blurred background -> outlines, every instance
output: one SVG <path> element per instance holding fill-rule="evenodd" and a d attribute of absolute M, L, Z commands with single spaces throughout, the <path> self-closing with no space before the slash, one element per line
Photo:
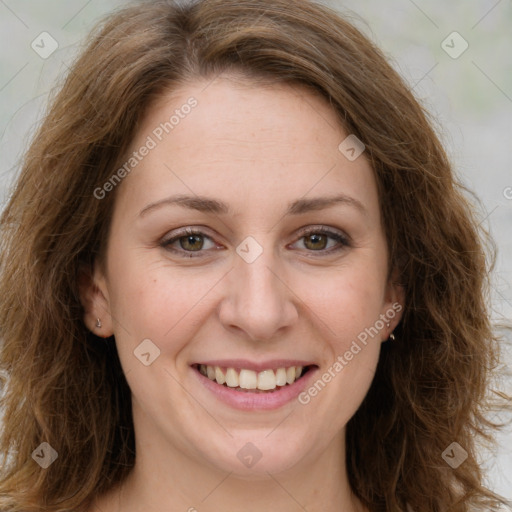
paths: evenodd
<path fill-rule="evenodd" d="M 495 321 L 512 319 L 512 2 L 508 0 L 399 0 L 324 0 L 326 4 L 343 13 L 382 49 L 393 65 L 410 84 L 416 96 L 437 120 L 436 128 L 448 151 L 460 180 L 476 193 L 481 202 L 479 214 L 483 224 L 497 241 L 498 255 L 493 281 L 492 309 Z M 9 196 L 9 188 L 19 168 L 19 160 L 43 114 L 48 95 L 60 82 L 85 41 L 89 30 L 104 14 L 129 3 L 118 0 L 0 0 L 0 210 Z M 500 434 L 498 452 L 490 453 L 482 450 L 481 456 L 490 488 L 512 501 L 512 427 Z M 512 394 L 512 379 L 503 379 L 501 388 Z M 508 368 L 512 367 L 512 351 L 506 347 Z M 495 420 L 507 419 L 496 415 Z"/>

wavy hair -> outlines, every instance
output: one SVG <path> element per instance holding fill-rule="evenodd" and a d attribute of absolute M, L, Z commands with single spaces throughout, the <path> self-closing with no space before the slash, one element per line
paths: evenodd
<path fill-rule="evenodd" d="M 136 455 L 129 389 L 113 341 L 102 343 L 85 327 L 77 283 L 81 266 L 91 266 L 104 250 L 116 193 L 98 201 L 93 192 L 105 183 L 122 162 L 145 112 L 162 94 L 199 78 L 214 78 L 221 73 L 233 72 L 251 80 L 304 86 L 324 97 L 336 112 L 345 130 L 363 140 L 377 183 L 391 266 L 396 269 L 406 294 L 403 318 L 395 332 L 397 341 L 383 345 L 374 381 L 360 408 L 347 425 L 347 469 L 352 490 L 370 510 L 427 512 L 487 510 L 501 500 L 485 487 L 477 455 L 480 442 L 491 440 L 489 384 L 499 363 L 499 339 L 489 319 L 489 281 L 494 246 L 476 218 L 476 207 L 456 178 L 429 116 L 374 44 L 345 19 L 325 6 L 306 0 L 207 0 L 192 2 L 150 2 L 114 11 L 96 27 L 50 105 L 23 159 L 20 174 L 0 221 L 0 320 L 3 427 L 0 439 L 0 509 L 15 512 L 85 510 L 95 497 L 123 480 L 133 467 Z M 41 442 L 47 442 L 58 451 L 58 462 L 43 470 L 32 458 Z M 464 463 L 453 469 L 441 458 L 444 451 L 455 441 L 469 454 Z"/>

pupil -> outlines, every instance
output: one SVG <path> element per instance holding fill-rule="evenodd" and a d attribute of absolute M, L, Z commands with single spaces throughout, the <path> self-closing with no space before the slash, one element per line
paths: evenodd
<path fill-rule="evenodd" d="M 313 249 L 318 248 L 322 249 L 325 248 L 326 238 L 324 235 L 313 234 L 315 235 L 310 235 L 307 239 L 308 242 L 312 243 Z M 320 242 L 320 244 L 317 243 Z"/>
<path fill-rule="evenodd" d="M 183 249 L 190 250 L 197 250 L 202 248 L 202 241 L 200 236 L 196 235 L 190 235 L 182 238 L 182 240 L 181 245 Z M 194 242 L 198 242 L 199 246 L 195 245 L 194 247 Z M 183 244 L 183 238 L 185 239 L 185 244 Z"/>

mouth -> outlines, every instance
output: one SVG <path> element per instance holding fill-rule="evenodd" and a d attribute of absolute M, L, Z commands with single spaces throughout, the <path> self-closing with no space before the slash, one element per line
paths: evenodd
<path fill-rule="evenodd" d="M 315 365 L 297 366 L 293 365 L 287 366 L 281 366 L 277 368 L 269 368 L 258 371 L 252 369 L 240 367 L 225 367 L 216 365 L 202 364 L 193 364 L 192 368 L 199 373 L 213 382 L 230 390 L 242 393 L 261 394 L 271 394 L 290 387 L 300 380 L 304 379 L 307 374 L 318 367 Z"/>

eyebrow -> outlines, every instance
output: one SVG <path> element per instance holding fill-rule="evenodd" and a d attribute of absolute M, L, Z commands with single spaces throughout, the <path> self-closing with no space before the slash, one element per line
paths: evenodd
<path fill-rule="evenodd" d="M 143 216 L 154 210 L 167 206 L 177 205 L 187 209 L 194 210 L 205 213 L 209 213 L 221 215 L 229 214 L 231 211 L 227 204 L 209 197 L 201 196 L 175 195 L 150 204 L 142 209 L 139 216 Z M 369 214 L 361 202 L 354 198 L 343 194 L 330 197 L 322 197 L 307 199 L 299 199 L 289 204 L 288 208 L 285 215 L 298 215 L 313 211 L 323 210 L 339 204 L 353 207 L 365 215 Z"/>

